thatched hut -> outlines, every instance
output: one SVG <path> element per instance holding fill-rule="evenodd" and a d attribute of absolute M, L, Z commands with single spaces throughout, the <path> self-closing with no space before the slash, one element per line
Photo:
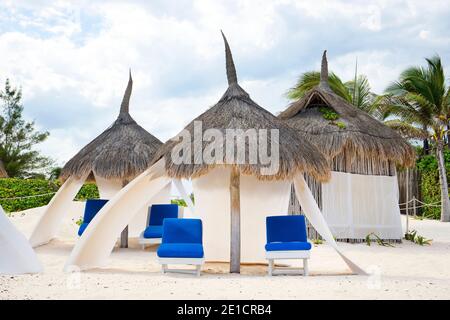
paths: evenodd
<path fill-rule="evenodd" d="M 172 154 L 179 142 L 178 136 L 170 140 L 159 150 L 156 159 L 164 158 L 167 175 L 174 178 L 192 179 L 196 203 L 196 209 L 201 216 L 204 226 L 205 247 L 207 259 L 218 261 L 229 261 L 231 252 L 231 272 L 239 272 L 240 247 L 242 244 L 242 258 L 244 262 L 254 262 L 261 258 L 262 246 L 255 248 L 255 244 L 261 245 L 264 235 L 264 217 L 270 214 L 286 214 L 288 203 L 287 195 L 292 178 L 301 171 L 323 181 L 329 177 L 329 169 L 325 160 L 318 150 L 291 128 L 254 102 L 249 95 L 238 83 L 235 67 L 229 45 L 222 33 L 225 45 L 228 88 L 217 103 L 185 127 L 184 134 L 194 137 L 196 123 L 201 125 L 202 137 L 208 129 L 218 130 L 225 137 L 220 143 L 220 149 L 225 150 L 228 145 L 233 145 L 233 150 L 239 147 L 239 138 L 226 136 L 227 130 L 279 130 L 278 142 L 273 135 L 267 140 L 256 140 L 258 150 L 263 143 L 268 143 L 267 149 L 271 149 L 271 144 L 277 144 L 279 148 L 279 169 L 272 174 L 261 174 L 265 166 L 259 161 L 251 163 L 250 137 L 244 137 L 246 147 L 244 161 L 239 161 L 234 157 L 230 159 L 223 151 L 222 156 L 209 163 L 197 160 L 202 159 L 211 143 L 205 141 L 197 148 L 192 141 L 192 152 L 188 157 L 188 161 L 174 164 Z M 231 245 L 229 240 L 230 230 L 224 226 L 231 226 Z M 239 236 L 242 232 L 243 238 L 241 243 Z M 260 200 L 264 194 L 264 201 Z M 219 208 L 218 203 L 222 204 Z"/>
<path fill-rule="evenodd" d="M 0 178 L 8 178 L 8 174 L 5 168 L 4 164 L 2 160 L 0 160 Z"/>
<path fill-rule="evenodd" d="M 153 165 L 126 186 L 100 210 L 95 226 L 86 232 L 71 254 L 66 264 L 66 271 L 74 266 L 83 269 L 104 265 L 115 243 L 111 230 L 117 232 L 127 224 L 129 218 L 121 214 L 124 209 L 131 209 L 140 206 L 146 195 L 155 194 L 167 180 L 191 179 L 195 196 L 195 215 L 203 222 L 203 243 L 206 261 L 230 261 L 230 272 L 240 272 L 240 262 L 265 262 L 264 247 L 266 241 L 265 230 L 265 218 L 270 215 L 286 215 L 288 211 L 290 188 L 294 182 L 296 194 L 309 220 L 326 240 L 340 255 L 355 273 L 365 273 L 340 252 L 303 177 L 305 173 L 319 181 L 326 181 L 329 177 L 330 169 L 324 155 L 295 130 L 255 103 L 239 85 L 229 45 L 224 35 L 228 89 L 217 103 L 190 123 L 176 136 L 164 144 L 158 151 Z M 251 136 L 256 133 L 256 140 Z M 272 164 L 277 164 L 273 171 Z"/>
<path fill-rule="evenodd" d="M 129 112 L 129 106 L 132 90 L 133 81 L 130 72 L 128 84 L 123 97 L 118 117 L 111 126 L 79 151 L 74 157 L 69 160 L 63 168 L 60 177 L 66 184 L 61 188 L 63 193 L 66 189 L 67 196 L 57 194 L 49 205 L 47 211 L 64 210 L 59 208 L 57 204 L 72 200 L 79 188 L 85 180 L 95 181 L 102 199 L 110 199 L 129 182 L 151 165 L 151 161 L 155 155 L 158 148 L 162 145 L 161 141 L 141 127 L 131 116 Z M 145 229 L 147 211 L 145 205 L 136 217 L 124 231 L 121 243 L 123 247 L 127 246 L 128 231 L 133 238 Z M 162 202 L 170 201 L 170 184 L 153 199 L 148 199 L 149 204 L 155 201 Z M 35 233 L 39 233 L 39 224 Z"/>
<path fill-rule="evenodd" d="M 414 163 L 415 156 L 412 147 L 399 135 L 393 130 L 363 111 L 350 104 L 332 91 L 328 83 L 328 64 L 325 50 L 322 59 L 320 84 L 308 92 L 300 100 L 293 103 L 278 117 L 295 129 L 321 150 L 330 162 L 332 169 L 332 178 L 329 183 L 321 184 L 310 176 L 309 183 L 328 223 L 335 237 L 341 239 L 362 240 L 372 232 L 384 239 L 400 240 L 402 236 L 398 198 L 398 189 L 396 175 L 396 166 L 408 167 Z M 294 200 L 291 210 L 298 212 L 299 208 Z"/>

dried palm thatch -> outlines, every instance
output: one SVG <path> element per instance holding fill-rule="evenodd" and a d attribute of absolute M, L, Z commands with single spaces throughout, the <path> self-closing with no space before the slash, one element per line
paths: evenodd
<path fill-rule="evenodd" d="M 321 75 L 320 84 L 307 93 L 302 99 L 292 104 L 278 117 L 304 135 L 310 141 L 319 148 L 332 164 L 333 170 L 364 174 L 371 174 L 392 175 L 396 165 L 405 166 L 414 165 L 415 155 L 413 148 L 398 134 L 390 128 L 363 111 L 356 108 L 334 93 L 328 85 L 328 65 L 325 51 L 322 58 Z M 323 107 L 331 108 L 340 117 L 334 121 L 326 120 L 323 113 Z"/>
<path fill-rule="evenodd" d="M 168 141 L 164 145 L 159 151 L 155 161 L 165 157 L 166 171 L 169 176 L 176 178 L 195 178 L 205 174 L 214 168 L 224 166 L 236 166 L 242 174 L 255 176 L 261 180 L 275 180 L 288 179 L 300 172 L 305 172 L 324 182 L 329 178 L 330 170 L 326 160 L 317 149 L 296 131 L 285 124 L 269 112 L 258 105 L 252 100 L 247 92 L 239 86 L 230 48 L 225 37 L 222 33 L 225 45 L 226 63 L 226 69 L 228 81 L 228 88 L 217 104 L 210 108 L 187 125 L 185 129 L 194 138 L 194 121 L 200 121 L 202 125 L 202 136 L 206 129 L 215 129 L 221 131 L 223 138 L 222 150 L 226 149 L 227 142 L 226 129 L 241 129 L 245 131 L 249 129 L 264 129 L 268 131 L 267 140 L 257 142 L 258 146 L 262 143 L 268 143 L 267 150 L 271 150 L 271 144 L 279 143 L 279 171 L 270 175 L 261 174 L 261 169 L 267 166 L 258 161 L 249 161 L 249 140 L 245 139 L 245 161 L 239 163 L 235 159 L 227 159 L 225 150 L 222 158 L 213 163 L 206 163 L 202 161 L 205 150 L 211 142 L 203 142 L 200 148 L 195 148 L 191 141 L 191 154 L 189 163 L 175 164 L 172 160 L 171 154 L 174 148 L 180 141 L 181 133 Z M 270 129 L 279 129 L 279 141 L 270 135 Z M 235 150 L 238 146 L 234 138 L 227 143 L 234 146 Z"/>
<path fill-rule="evenodd" d="M 8 176 L 8 174 L 5 168 L 4 164 L 2 160 L 0 160 L 0 178 L 7 178 Z"/>
<path fill-rule="evenodd" d="M 132 78 L 130 72 L 128 84 L 121 105 L 119 116 L 113 124 L 101 134 L 82 149 L 71 159 L 67 163 L 62 170 L 61 179 L 64 180 L 70 176 L 81 177 L 89 174 L 89 178 L 92 178 L 92 172 L 97 176 L 112 180 L 129 181 L 148 168 L 157 150 L 163 143 L 136 123 L 129 113 L 129 103 L 132 90 Z"/>

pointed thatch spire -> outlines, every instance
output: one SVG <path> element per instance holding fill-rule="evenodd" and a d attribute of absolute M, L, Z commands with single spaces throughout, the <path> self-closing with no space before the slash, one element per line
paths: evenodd
<path fill-rule="evenodd" d="M 237 76 L 235 66 L 233 60 L 233 59 L 229 45 L 225 36 L 223 32 L 221 31 L 222 36 L 225 44 L 226 62 L 226 68 L 228 83 L 229 85 L 236 84 L 237 82 Z"/>
<path fill-rule="evenodd" d="M 133 83 L 131 73 L 131 68 L 129 71 L 129 79 L 127 87 L 125 91 L 123 99 L 121 104 L 120 113 L 129 113 L 129 104 L 132 91 L 132 87 Z"/>
<path fill-rule="evenodd" d="M 327 55 L 326 57 L 327 50 L 324 50 L 322 58 L 321 66 L 320 79 L 320 86 L 323 88 L 329 89 L 328 76 L 328 66 Z"/>
<path fill-rule="evenodd" d="M 408 142 L 392 129 L 369 115 L 364 111 L 354 106 L 336 94 L 330 87 L 328 81 L 328 67 L 326 51 L 323 52 L 319 85 L 311 89 L 298 101 L 293 103 L 285 110 L 278 117 L 300 132 L 322 152 L 328 159 L 333 161 L 334 170 L 362 174 L 389 175 L 396 170 L 395 165 L 409 167 L 415 163 L 415 152 Z M 318 100 L 323 104 L 333 109 L 339 116 L 339 121 L 342 125 L 338 127 L 323 117 L 319 109 L 312 107 Z M 346 168 L 342 169 L 341 165 L 345 164 Z M 355 80 L 358 75 L 355 71 Z M 367 163 L 371 164 L 368 168 Z"/>
<path fill-rule="evenodd" d="M 63 181 L 72 176 L 79 178 L 88 174 L 90 180 L 93 175 L 107 179 L 122 181 L 129 181 L 149 167 L 154 156 L 163 143 L 136 123 L 129 113 L 129 105 L 133 82 L 130 70 L 128 84 L 122 101 L 119 115 L 112 125 L 82 149 L 71 159 L 66 164 L 63 168 L 60 177 Z"/>
<path fill-rule="evenodd" d="M 322 182 L 329 179 L 330 171 L 328 163 L 321 153 L 301 135 L 292 128 L 286 125 L 272 114 L 255 103 L 248 94 L 237 82 L 236 72 L 228 42 L 222 32 L 225 45 L 227 73 L 229 86 L 218 102 L 187 125 L 185 128 L 193 137 L 195 130 L 196 123 L 201 122 L 202 133 L 211 128 L 225 133 L 228 129 L 235 130 L 270 130 L 275 129 L 279 137 L 271 137 L 266 142 L 259 139 L 258 143 L 267 143 L 270 149 L 275 142 L 279 151 L 279 170 L 271 174 L 262 173 L 268 166 L 260 161 L 253 163 L 249 154 L 250 148 L 245 147 L 245 155 L 242 162 L 228 156 L 224 151 L 221 156 L 217 155 L 216 161 L 211 163 L 201 160 L 208 144 L 203 144 L 200 148 L 194 147 L 194 140 L 190 146 L 192 151 L 188 157 L 189 161 L 181 161 L 181 163 L 173 161 L 173 153 L 179 144 L 179 135 L 169 140 L 158 151 L 153 163 L 164 157 L 166 173 L 169 177 L 190 179 L 202 176 L 217 167 L 237 167 L 242 174 L 255 176 L 261 180 L 281 180 L 290 179 L 300 172 L 305 172 Z M 223 151 L 231 144 L 233 149 L 237 150 L 239 143 L 236 138 L 225 135 L 224 140 L 218 144 L 223 143 Z"/>

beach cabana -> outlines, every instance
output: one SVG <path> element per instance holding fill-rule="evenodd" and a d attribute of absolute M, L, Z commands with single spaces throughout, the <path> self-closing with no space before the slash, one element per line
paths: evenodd
<path fill-rule="evenodd" d="M 122 101 L 118 117 L 112 125 L 78 152 L 75 156 L 68 161 L 62 170 L 60 178 L 64 183 L 49 204 L 31 236 L 30 241 L 33 246 L 43 245 L 55 237 L 65 214 L 68 209 L 67 206 L 74 198 L 85 181 L 95 181 L 102 199 L 111 199 L 125 185 L 146 169 L 158 149 L 163 143 L 144 129 L 132 118 L 129 112 L 129 105 L 133 83 L 130 71 L 128 84 Z M 167 183 L 159 193 L 150 198 L 138 210 L 140 214 L 134 215 L 134 212 L 124 211 L 123 215 L 131 215 L 135 217 L 124 230 L 120 244 L 126 248 L 128 235 L 136 238 L 145 229 L 147 218 L 147 207 L 152 203 L 170 203 L 170 183 Z M 113 236 L 118 237 L 119 233 Z"/>
<path fill-rule="evenodd" d="M 126 186 L 100 210 L 94 223 L 74 249 L 66 264 L 66 270 L 73 266 L 83 269 L 87 269 L 106 265 L 115 242 L 110 233 L 123 228 L 131 217 L 120 214 L 124 209 L 139 205 L 143 200 L 144 191 L 156 193 L 166 180 L 192 179 L 195 198 L 195 210 L 197 217 L 202 220 L 204 253 L 206 261 L 230 261 L 230 272 L 240 272 L 240 263 L 265 262 L 264 248 L 266 243 L 265 222 L 267 216 L 287 215 L 290 186 L 294 182 L 296 193 L 305 210 L 307 217 L 332 247 L 336 249 L 355 272 L 364 272 L 342 255 L 326 225 L 303 177 L 304 172 L 320 181 L 327 181 L 330 172 L 327 162 L 318 150 L 295 130 L 255 103 L 239 84 L 229 45 L 223 36 L 225 42 L 226 64 L 228 88 L 217 103 L 191 122 L 175 137 L 167 142 L 159 150 L 152 166 Z M 255 141 L 247 136 L 253 130 L 266 136 Z M 258 159 L 253 159 L 250 151 L 252 143 L 259 149 Z M 273 161 L 266 162 L 263 158 L 267 151 L 273 155 Z M 277 170 L 270 171 L 270 164 L 278 163 Z M 228 148 L 238 151 L 227 156 Z M 233 135 L 240 130 L 243 135 Z M 239 158 L 239 150 L 244 151 Z"/>
<path fill-rule="evenodd" d="M 368 234 L 374 233 L 382 239 L 398 240 L 402 239 L 402 233 L 398 197 L 398 187 L 396 175 L 396 166 L 411 166 L 414 162 L 415 154 L 411 146 L 393 130 L 363 111 L 350 104 L 332 91 L 328 83 L 328 64 L 325 50 L 322 60 L 320 79 L 320 84 L 308 92 L 298 101 L 291 105 L 278 117 L 297 130 L 320 150 L 328 159 L 332 167 L 331 180 L 323 184 L 312 177 L 307 178 L 316 199 L 335 237 L 342 240 L 357 241 L 363 240 Z M 293 208 L 294 213 L 300 210 L 297 203 Z"/>
<path fill-rule="evenodd" d="M 7 274 L 41 273 L 43 269 L 41 264 L 25 236 L 18 230 L 14 226 L 6 215 L 2 207 L 0 205 L 0 275 Z"/>

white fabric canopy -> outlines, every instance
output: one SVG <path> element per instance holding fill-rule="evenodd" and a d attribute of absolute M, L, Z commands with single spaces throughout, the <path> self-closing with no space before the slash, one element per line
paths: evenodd
<path fill-rule="evenodd" d="M 9 220 L 0 205 L 0 274 L 12 274 L 35 273 L 42 272 L 43 269 L 36 255 L 25 236 L 17 230 Z"/>
<path fill-rule="evenodd" d="M 117 193 L 96 215 L 75 246 L 65 266 L 65 270 L 70 270 L 72 266 L 76 266 L 81 269 L 87 269 L 105 266 L 108 258 L 115 244 L 120 233 L 133 219 L 138 212 L 148 203 L 148 199 L 151 199 L 170 184 L 171 179 L 164 175 L 164 160 L 162 159 L 145 171 L 133 180 Z M 183 186 L 181 186 L 183 194 L 186 194 Z"/>
<path fill-rule="evenodd" d="M 324 218 L 321 213 L 319 208 L 307 184 L 302 175 L 297 175 L 294 179 L 294 186 L 296 195 L 302 208 L 305 215 L 310 223 L 315 229 L 331 247 L 335 249 L 336 251 L 342 258 L 354 273 L 362 275 L 366 275 L 365 271 L 360 268 L 343 254 L 338 247 L 336 242 Z"/>
<path fill-rule="evenodd" d="M 338 172 L 332 172 L 332 177 L 329 183 L 322 184 L 322 203 L 323 207 L 322 212 L 333 234 L 337 238 L 363 239 L 372 232 L 381 238 L 386 239 L 402 239 L 402 233 L 400 213 L 398 202 L 399 195 L 397 178 L 394 176 L 384 176 L 362 175 Z"/>
<path fill-rule="evenodd" d="M 101 209 L 84 233 L 72 252 L 65 266 L 65 270 L 70 270 L 73 265 L 81 269 L 86 269 L 104 266 L 113 248 L 119 234 L 132 218 L 134 214 L 146 200 L 159 192 L 170 180 L 165 174 L 164 160 L 162 159 L 154 165 L 132 181 L 125 187 Z M 264 251 L 265 235 L 265 217 L 269 215 L 286 215 L 289 199 L 290 181 L 262 182 L 251 176 L 241 176 L 241 229 L 243 262 L 248 261 L 260 261 L 261 255 Z M 229 168 L 218 168 L 201 177 L 193 180 L 193 185 L 196 197 L 196 213 L 203 221 L 205 256 L 208 260 L 228 261 L 230 232 L 229 213 Z M 360 274 L 366 274 L 340 251 L 303 177 L 299 175 L 294 180 L 296 194 L 309 221 L 322 236 L 337 252 L 354 272 Z"/>
<path fill-rule="evenodd" d="M 68 206 L 66 205 L 73 200 L 82 186 L 87 177 L 77 179 L 73 177 L 69 177 L 63 185 L 59 189 L 57 193 L 53 197 L 45 209 L 45 210 L 34 229 L 30 238 L 30 242 L 33 248 L 47 243 L 55 237 L 62 224 L 64 215 L 67 213 Z"/>
<path fill-rule="evenodd" d="M 94 174 L 95 181 L 98 188 L 100 198 L 103 199 L 110 199 L 116 195 L 122 188 L 122 181 L 118 180 L 112 180 L 103 178 L 98 176 Z"/>

